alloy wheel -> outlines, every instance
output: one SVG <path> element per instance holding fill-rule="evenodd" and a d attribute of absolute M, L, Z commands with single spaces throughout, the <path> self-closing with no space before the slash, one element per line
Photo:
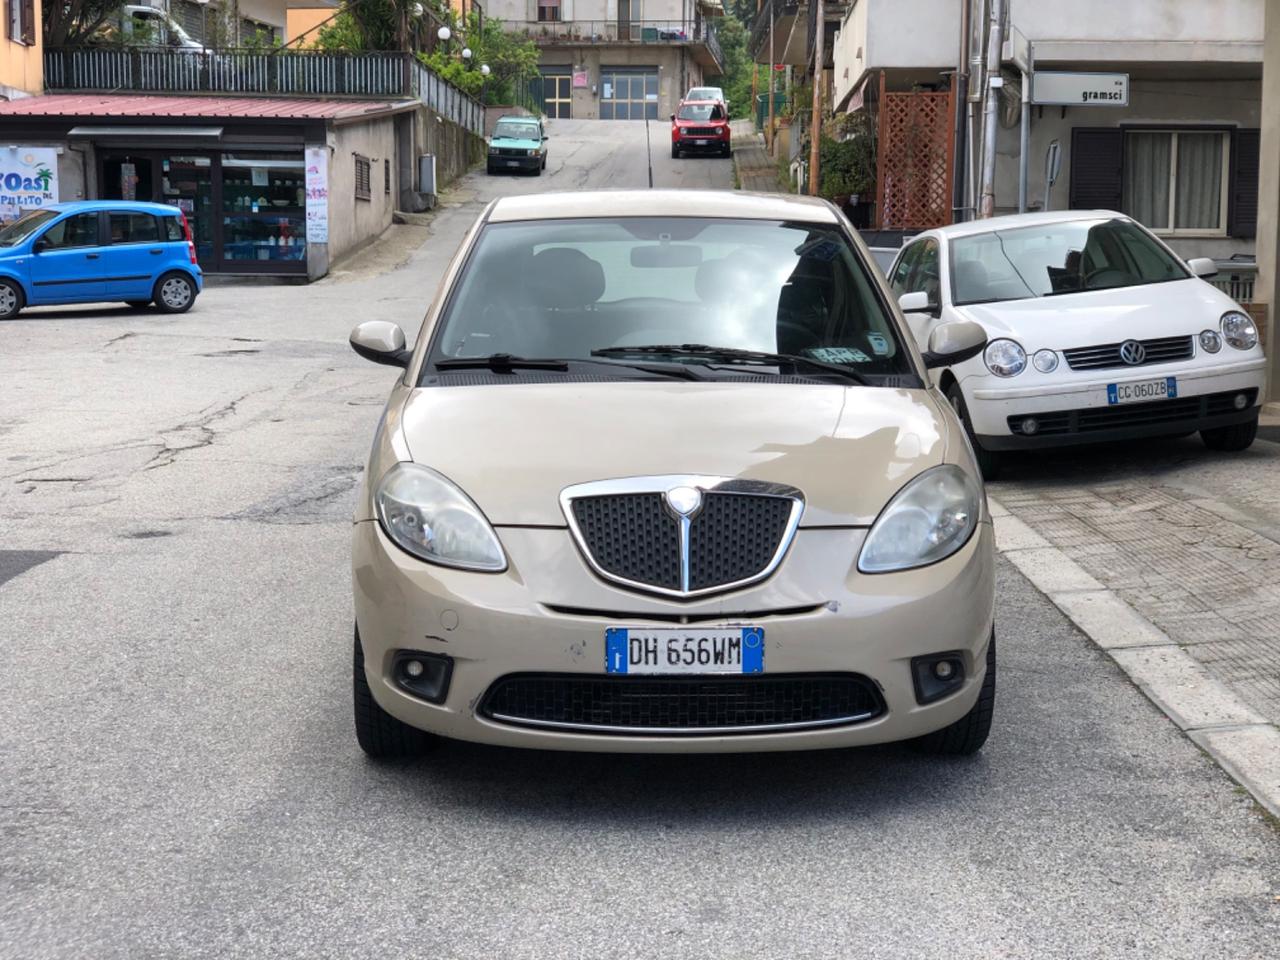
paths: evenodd
<path fill-rule="evenodd" d="M 183 309 L 191 299 L 191 290 L 189 282 L 183 279 L 175 277 L 167 280 L 162 285 L 160 295 L 166 306 L 173 309 Z"/>

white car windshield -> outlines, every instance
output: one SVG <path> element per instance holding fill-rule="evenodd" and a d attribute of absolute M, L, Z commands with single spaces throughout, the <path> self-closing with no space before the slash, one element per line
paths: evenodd
<path fill-rule="evenodd" d="M 486 225 L 439 323 L 432 354 L 434 359 L 509 355 L 525 358 L 590 359 L 594 351 L 628 347 L 688 344 L 793 355 L 848 367 L 871 380 L 914 374 L 914 369 L 868 272 L 840 231 L 832 226 L 776 221 L 654 217 L 618 219 L 550 220 Z"/>
<path fill-rule="evenodd" d="M 493 135 L 494 139 L 515 139 L 540 140 L 540 132 L 537 123 L 514 121 L 502 121 L 496 124 Z"/>
<path fill-rule="evenodd" d="M 1005 230 L 957 238 L 951 242 L 952 302 L 959 305 L 1037 298 L 1185 279 L 1189 276 L 1184 267 L 1141 227 L 1127 219 L 1114 218 L 1071 221 Z"/>

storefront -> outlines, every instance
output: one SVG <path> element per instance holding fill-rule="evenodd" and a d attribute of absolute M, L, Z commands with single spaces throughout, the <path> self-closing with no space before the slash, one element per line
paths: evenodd
<path fill-rule="evenodd" d="M 419 105 L 416 101 L 393 103 L 341 100 L 105 95 L 50 95 L 0 103 L 0 139 L 22 145 L 21 155 L 56 157 L 57 200 L 112 199 L 162 202 L 181 208 L 189 219 L 200 265 L 210 274 L 322 276 L 334 260 L 380 234 L 390 223 L 400 191 L 396 145 L 398 127 L 412 128 Z"/>

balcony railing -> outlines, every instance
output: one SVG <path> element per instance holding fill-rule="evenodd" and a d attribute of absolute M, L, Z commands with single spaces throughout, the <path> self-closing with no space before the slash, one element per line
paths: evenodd
<path fill-rule="evenodd" d="M 723 65 L 721 49 L 713 28 L 709 22 L 701 20 L 640 20 L 615 18 L 603 20 L 583 20 L 506 22 L 506 29 L 521 33 L 540 44 L 547 45 L 566 44 L 570 45 L 634 43 L 649 44 L 705 44 L 717 63 Z"/>
<path fill-rule="evenodd" d="M 252 51 L 235 49 L 196 50 L 134 47 L 73 47 L 45 49 L 44 58 L 45 88 L 51 92 L 78 91 L 172 94 L 241 94 L 301 97 L 416 98 L 444 117 L 482 136 L 485 111 L 477 100 L 433 73 L 409 54 L 396 52 L 338 53 L 303 50 Z"/>

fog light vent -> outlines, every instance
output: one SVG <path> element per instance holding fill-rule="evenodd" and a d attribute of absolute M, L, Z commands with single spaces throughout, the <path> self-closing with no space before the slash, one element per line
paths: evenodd
<path fill-rule="evenodd" d="M 1248 406 L 1249 400 L 1248 395 L 1241 393 L 1235 396 L 1233 400 L 1233 404 L 1236 410 L 1243 410 Z"/>
<path fill-rule="evenodd" d="M 415 651 L 401 650 L 395 654 L 392 667 L 392 678 L 399 688 L 416 697 L 434 703 L 442 703 L 447 697 L 453 662 L 452 657 L 436 654 L 428 654 Z"/>
<path fill-rule="evenodd" d="M 1028 435 L 1033 435 L 1037 433 L 1039 429 L 1039 423 L 1037 419 L 1033 417 L 1026 417 L 1021 422 L 1021 429 L 1023 434 Z"/>
<path fill-rule="evenodd" d="M 911 662 L 915 694 L 918 703 L 925 704 L 938 700 L 956 691 L 963 683 L 965 676 L 963 653 L 956 651 L 948 652 L 913 658 Z"/>

